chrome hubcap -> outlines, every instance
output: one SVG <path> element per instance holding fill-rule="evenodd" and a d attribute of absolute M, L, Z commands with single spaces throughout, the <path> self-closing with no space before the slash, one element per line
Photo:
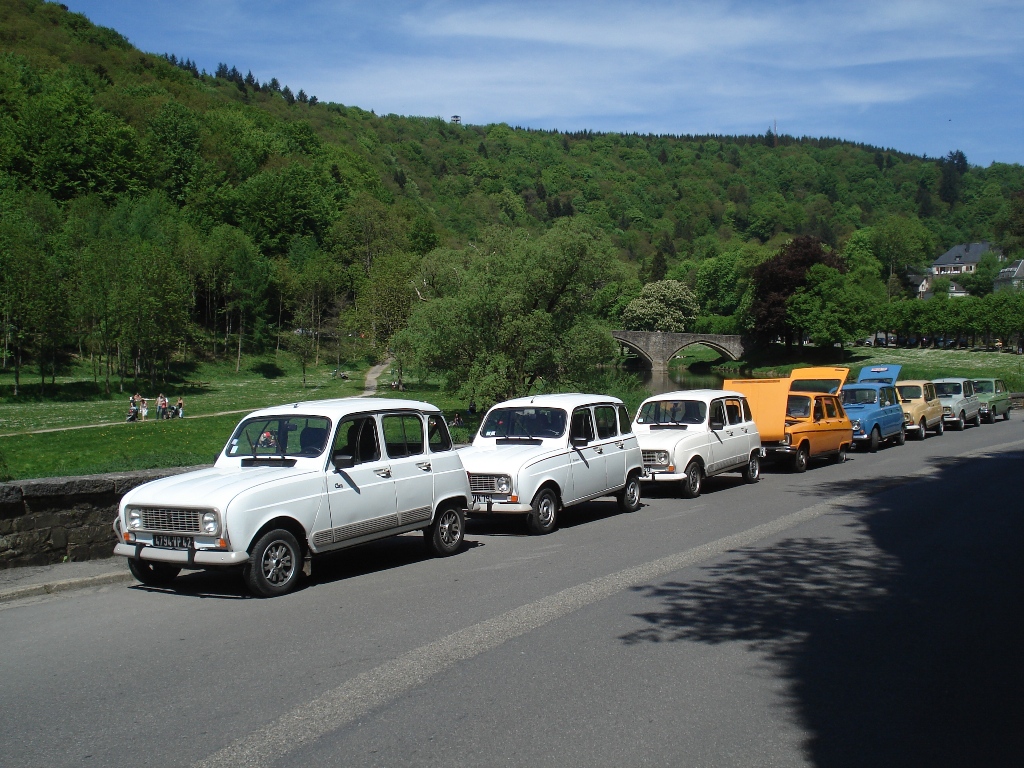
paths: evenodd
<path fill-rule="evenodd" d="M 442 515 L 439 523 L 439 535 L 442 542 L 447 546 L 451 546 L 458 541 L 460 530 L 458 515 L 453 510 L 449 510 Z"/>
<path fill-rule="evenodd" d="M 541 524 L 547 526 L 553 520 L 554 512 L 554 501 L 548 496 L 546 496 L 541 499 L 538 510 L 538 517 Z"/>
<path fill-rule="evenodd" d="M 639 484 L 636 480 L 632 480 L 627 486 L 626 497 L 627 503 L 631 506 L 635 505 L 638 502 L 640 493 Z"/>
<path fill-rule="evenodd" d="M 275 542 L 266 549 L 262 563 L 263 573 L 268 582 L 277 585 L 287 582 L 294 570 L 294 558 L 292 550 L 283 542 Z"/>

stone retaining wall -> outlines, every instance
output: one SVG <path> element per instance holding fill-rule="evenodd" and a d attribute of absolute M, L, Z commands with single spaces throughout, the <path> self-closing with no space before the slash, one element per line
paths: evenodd
<path fill-rule="evenodd" d="M 37 479 L 0 483 L 0 568 L 85 560 L 110 556 L 115 542 L 112 526 L 121 497 L 128 491 L 148 481 L 189 471 L 197 467 L 137 471 L 88 476 Z"/>

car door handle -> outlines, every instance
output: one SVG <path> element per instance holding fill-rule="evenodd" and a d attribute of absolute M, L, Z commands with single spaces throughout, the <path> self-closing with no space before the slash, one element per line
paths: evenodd
<path fill-rule="evenodd" d="M 599 446 L 596 446 L 595 448 L 595 452 L 601 454 L 603 454 L 603 448 Z"/>
<path fill-rule="evenodd" d="M 432 467 L 429 461 L 423 462 L 416 462 L 416 466 L 422 470 L 426 471 L 430 471 Z"/>
<path fill-rule="evenodd" d="M 625 448 L 624 442 L 620 441 L 616 443 L 616 444 L 618 448 L 623 449 Z"/>
<path fill-rule="evenodd" d="M 390 468 L 385 467 L 385 468 L 374 469 L 374 473 L 381 477 L 386 478 L 391 477 L 391 472 Z"/>

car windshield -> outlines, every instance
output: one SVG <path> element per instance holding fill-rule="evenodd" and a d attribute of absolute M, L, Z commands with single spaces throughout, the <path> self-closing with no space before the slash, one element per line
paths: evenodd
<path fill-rule="evenodd" d="M 637 417 L 637 424 L 700 424 L 705 421 L 707 410 L 707 404 L 701 401 L 685 400 L 665 400 L 663 401 L 651 401 L 644 404 Z"/>
<path fill-rule="evenodd" d="M 936 393 L 941 397 L 958 396 L 962 394 L 962 384 L 955 382 L 937 382 L 935 385 Z"/>
<path fill-rule="evenodd" d="M 791 382 L 790 391 L 797 392 L 822 392 L 835 394 L 843 382 L 839 379 L 799 379 Z"/>
<path fill-rule="evenodd" d="M 298 415 L 288 415 L 245 419 L 237 428 L 231 438 L 226 449 L 226 456 L 275 456 L 316 457 L 324 452 L 332 423 L 328 418 Z"/>
<path fill-rule="evenodd" d="M 842 395 L 842 401 L 844 405 L 850 405 L 871 404 L 876 402 L 877 398 L 877 394 L 875 390 L 871 389 L 844 389 Z"/>
<path fill-rule="evenodd" d="M 561 437 L 565 432 L 567 417 L 566 411 L 558 408 L 538 407 L 529 406 L 514 408 L 496 408 L 490 411 L 480 429 L 480 436 L 488 438 L 552 438 Z"/>
<path fill-rule="evenodd" d="M 975 391 L 978 393 L 983 393 L 990 394 L 994 393 L 994 382 L 986 380 L 974 380 Z"/>
<path fill-rule="evenodd" d="M 790 418 L 809 418 L 811 413 L 811 398 L 806 396 L 798 395 L 790 395 L 788 398 L 786 415 Z"/>
<path fill-rule="evenodd" d="M 907 385 L 903 386 L 898 386 L 897 388 L 900 398 L 906 400 L 910 400 L 921 399 L 922 395 L 922 387 L 915 385 Z"/>

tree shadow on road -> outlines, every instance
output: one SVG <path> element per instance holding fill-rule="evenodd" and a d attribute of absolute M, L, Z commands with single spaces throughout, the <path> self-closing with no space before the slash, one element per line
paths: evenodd
<path fill-rule="evenodd" d="M 683 641 L 708 643 L 743 642 L 772 660 L 788 684 L 789 706 L 807 733 L 806 756 L 817 766 L 956 766 L 1020 764 L 1024 752 L 1024 504 L 1021 499 L 1024 452 L 992 457 L 935 461 L 943 470 L 937 477 L 889 488 L 841 511 L 850 523 L 834 538 L 791 538 L 729 554 L 725 560 L 704 569 L 700 581 L 664 583 L 637 588 L 653 604 L 650 610 L 636 615 L 643 625 L 622 637 L 624 644 Z M 842 483 L 826 489 L 827 496 L 843 493 Z"/>

